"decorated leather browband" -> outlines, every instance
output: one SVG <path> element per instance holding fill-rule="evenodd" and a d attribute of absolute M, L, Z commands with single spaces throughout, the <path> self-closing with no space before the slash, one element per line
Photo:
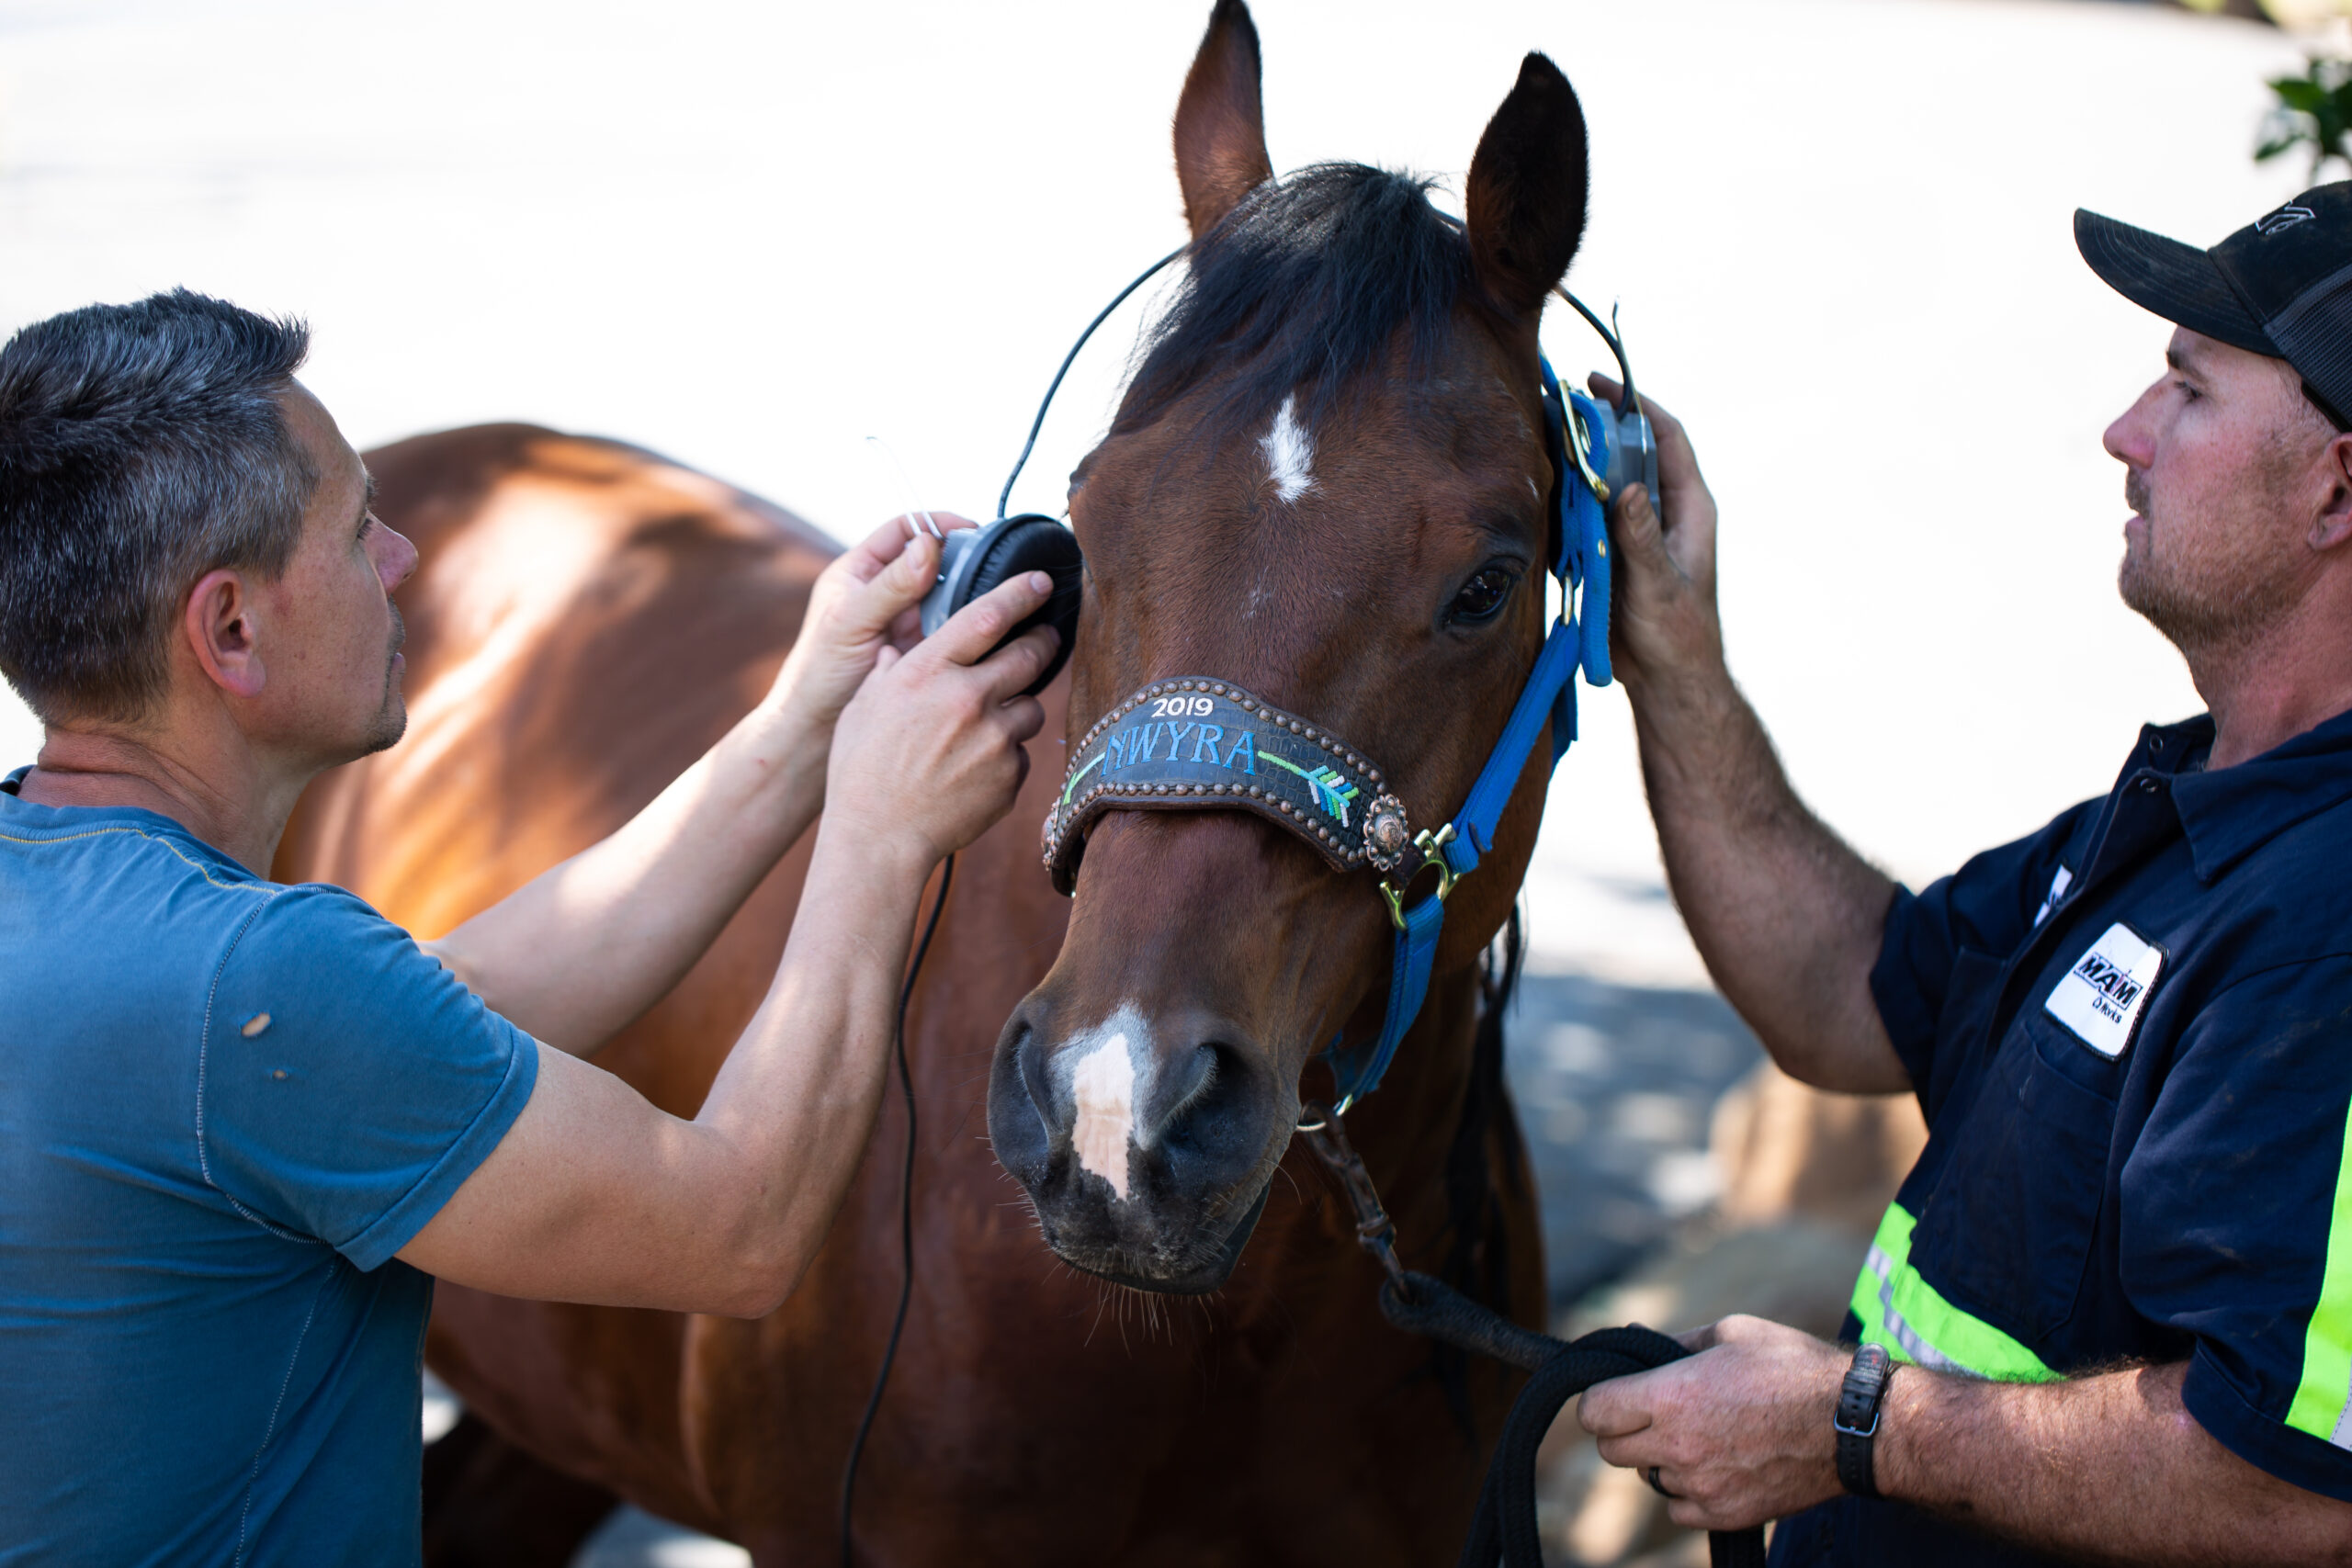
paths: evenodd
<path fill-rule="evenodd" d="M 1404 803 L 1385 789 L 1382 772 L 1347 744 L 1306 720 L 1274 707 L 1232 682 L 1192 676 L 1156 682 L 1120 703 L 1090 728 L 1073 753 L 1065 785 L 1044 826 L 1043 857 L 1059 892 L 1071 893 L 1088 828 L 1096 818 L 1113 809 L 1239 809 L 1254 812 L 1300 835 L 1340 872 L 1371 866 L 1387 874 L 1422 855 L 1414 844 Z"/>

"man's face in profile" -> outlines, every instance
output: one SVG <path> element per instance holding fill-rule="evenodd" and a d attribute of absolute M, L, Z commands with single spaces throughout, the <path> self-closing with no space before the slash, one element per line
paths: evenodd
<path fill-rule="evenodd" d="M 2125 555 L 2118 576 L 2120 596 L 2186 652 L 2243 645 L 2299 598 L 2317 563 L 2304 539 L 2310 519 L 2301 502 L 2334 430 L 2302 395 L 2294 371 L 2285 364 L 2184 330 L 2176 330 L 2166 354 L 2168 370 L 2107 431 L 2104 446 L 2127 466 Z"/>
<path fill-rule="evenodd" d="M 386 749 L 401 738 L 406 723 L 401 649 L 405 630 L 390 593 L 415 569 L 416 552 L 409 541 L 372 515 L 373 480 L 322 405 L 298 382 L 280 400 L 287 425 L 320 477 L 305 511 L 300 538 L 282 577 L 257 587 L 257 595 L 267 608 L 269 682 L 265 697 L 274 737 L 314 754 L 324 767 Z"/>

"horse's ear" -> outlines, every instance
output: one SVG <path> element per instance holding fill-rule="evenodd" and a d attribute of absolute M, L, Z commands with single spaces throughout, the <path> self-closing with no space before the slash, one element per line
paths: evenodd
<path fill-rule="evenodd" d="M 1476 276 L 1494 302 L 1516 315 L 1539 307 L 1551 288 L 1563 277 L 1581 239 L 1586 220 L 1589 177 L 1586 124 L 1577 100 L 1566 78 L 1544 54 L 1531 51 L 1524 59 L 1518 81 L 1484 131 L 1470 168 L 1466 194 L 1466 227 Z"/>
<path fill-rule="evenodd" d="M 1272 176 L 1264 138 L 1261 90 L 1261 65 L 1256 29 L 1243 0 L 1218 0 L 1196 57 L 1188 73 L 1173 122 L 1176 162 L 1189 224 L 1195 239 L 1205 233 L 1251 189 Z"/>

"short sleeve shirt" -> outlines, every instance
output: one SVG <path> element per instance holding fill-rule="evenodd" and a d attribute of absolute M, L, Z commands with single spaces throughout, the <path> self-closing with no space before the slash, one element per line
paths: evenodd
<path fill-rule="evenodd" d="M 1885 1344 L 1898 1359 L 1988 1378 L 2048 1381 L 2130 1359 L 2188 1363 L 2184 1403 L 2206 1431 L 2248 1462 L 2304 1489 L 2352 1501 L 2352 1182 L 2346 1157 L 2352 1090 L 2352 713 L 2242 764 L 2209 773 L 2199 765 L 2214 735 L 2210 718 L 2144 731 L 2110 795 L 2067 810 L 2038 834 L 1982 855 L 1917 896 L 1898 892 L 1871 983 L 1880 1011 L 1926 1111 L 1930 1139 L 1882 1224 L 1854 1292 L 1849 1335 Z M 1783 1523 L 1772 1552 L 1776 1562 L 2030 1563 L 2042 1559 L 1974 1537 L 1900 1504 L 1843 1498 Z"/>
<path fill-rule="evenodd" d="M 531 1094 L 537 1047 L 361 900 L 335 887 L 268 883 L 162 817 L 137 809 L 49 808 L 21 800 L 13 776 L 0 791 L 0 1378 L 9 1430 L 0 1471 L 0 1563 L 394 1563 L 419 1560 L 419 1369 L 432 1280 L 394 1258 L 499 1142 Z"/>

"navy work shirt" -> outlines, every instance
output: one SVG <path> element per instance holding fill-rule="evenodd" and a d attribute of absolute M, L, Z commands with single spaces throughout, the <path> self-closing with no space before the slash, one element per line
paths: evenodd
<path fill-rule="evenodd" d="M 367 905 L 341 889 L 265 881 L 165 818 L 139 809 L 52 808 L 22 801 L 11 778 L 0 786 L 0 1564 L 413 1564 L 420 1558 L 420 1358 L 433 1281 L 394 1258 L 497 1145 L 531 1094 L 537 1047 Z"/>
<path fill-rule="evenodd" d="M 1871 983 L 1878 1008 L 1926 1112 L 1929 1141 L 1883 1223 L 1855 1291 L 1847 1335 L 1884 1344 L 1898 1360 L 2001 1380 L 2052 1380 L 2128 1358 L 2188 1364 L 2183 1399 L 2202 1427 L 2244 1460 L 2301 1488 L 2352 1501 L 2352 1181 L 2346 1181 L 2347 1110 L 2352 1110 L 2352 714 L 2342 715 L 2239 766 L 2200 771 L 2215 730 L 2209 717 L 2143 732 L 2111 795 L 2068 810 L 2038 834 L 1979 856 L 1919 896 L 1898 892 Z M 1897 1503 L 1844 1497 L 1782 1522 L 1772 1543 L 1774 1563 L 2022 1564 L 2045 1561 Z"/>

